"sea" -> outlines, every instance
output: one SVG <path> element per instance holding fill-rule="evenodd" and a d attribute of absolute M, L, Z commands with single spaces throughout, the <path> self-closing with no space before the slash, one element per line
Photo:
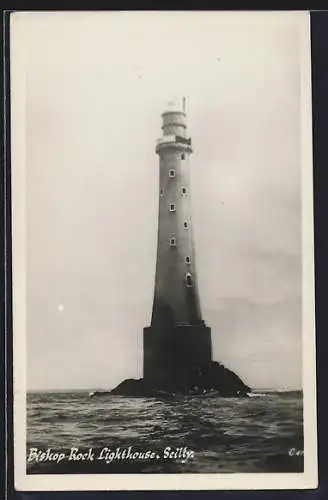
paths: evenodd
<path fill-rule="evenodd" d="M 303 472 L 303 400 L 301 391 L 261 391 L 253 393 L 247 398 L 228 398 L 213 396 L 174 396 L 161 399 L 153 398 L 134 398 L 84 391 L 69 392 L 36 392 L 27 394 L 27 434 L 26 461 L 28 474 L 60 474 L 163 473 L 250 473 Z"/>

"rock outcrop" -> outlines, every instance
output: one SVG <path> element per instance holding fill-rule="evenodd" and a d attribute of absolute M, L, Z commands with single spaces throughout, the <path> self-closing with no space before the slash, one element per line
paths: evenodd
<path fill-rule="evenodd" d="M 209 395 L 227 397 L 247 397 L 248 393 L 251 392 L 251 388 L 244 384 L 240 378 L 233 372 L 220 363 L 212 361 L 204 366 L 196 367 L 190 374 L 182 380 L 173 380 L 157 385 L 148 380 L 142 379 L 127 379 L 122 382 L 110 392 L 110 394 L 127 396 L 132 397 L 162 397 L 179 394 L 184 395 Z"/>

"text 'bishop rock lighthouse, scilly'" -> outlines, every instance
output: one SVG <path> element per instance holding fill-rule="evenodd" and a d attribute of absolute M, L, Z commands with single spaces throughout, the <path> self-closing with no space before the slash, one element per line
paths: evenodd
<path fill-rule="evenodd" d="M 144 328 L 143 341 L 144 377 L 138 380 L 132 379 L 126 380 L 110 392 L 130 396 L 158 395 L 163 392 L 168 393 L 198 394 L 211 393 L 227 396 L 245 396 L 250 390 L 237 375 L 212 359 L 211 329 L 203 320 L 200 305 L 195 256 L 192 221 L 190 182 L 190 156 L 192 152 L 191 138 L 187 134 L 185 103 L 184 98 L 182 110 L 171 107 L 162 114 L 162 136 L 157 140 L 156 151 L 159 157 L 159 203 L 156 272 L 151 325 Z"/>

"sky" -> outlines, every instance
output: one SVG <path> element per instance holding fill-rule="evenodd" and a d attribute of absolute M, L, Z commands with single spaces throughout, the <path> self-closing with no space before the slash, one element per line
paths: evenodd
<path fill-rule="evenodd" d="M 111 388 L 127 377 L 142 377 L 142 329 L 150 324 L 155 272 L 159 173 L 155 145 L 161 134 L 161 115 L 170 100 L 180 102 L 186 97 L 188 133 L 193 141 L 194 152 L 191 158 L 191 189 L 196 258 L 203 318 L 212 329 L 214 358 L 236 372 L 251 388 L 300 388 L 302 384 L 301 159 L 301 80 L 299 24 L 292 15 L 195 13 L 88 13 L 28 13 L 17 19 L 17 31 L 24 56 L 26 79 L 26 165 L 27 373 L 28 389 Z"/>

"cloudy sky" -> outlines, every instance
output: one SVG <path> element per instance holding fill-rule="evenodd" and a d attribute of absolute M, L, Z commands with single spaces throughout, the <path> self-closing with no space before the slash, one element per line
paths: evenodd
<path fill-rule="evenodd" d="M 142 329 L 150 323 L 155 270 L 158 191 L 158 161 L 154 145 L 161 132 L 161 114 L 169 101 L 187 99 L 188 130 L 195 148 L 191 160 L 191 185 L 196 253 L 203 317 L 212 330 L 214 357 L 235 371 L 252 387 L 296 388 L 301 386 L 301 245 L 300 38 L 299 23 L 292 15 L 252 14 L 123 14 L 96 13 L 28 14 L 17 19 L 17 31 L 25 60 L 26 83 L 27 261 L 27 380 L 30 389 L 110 388 L 126 377 L 142 377 Z"/>

